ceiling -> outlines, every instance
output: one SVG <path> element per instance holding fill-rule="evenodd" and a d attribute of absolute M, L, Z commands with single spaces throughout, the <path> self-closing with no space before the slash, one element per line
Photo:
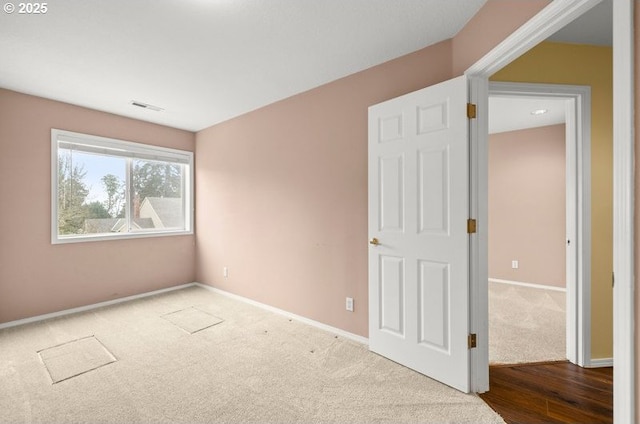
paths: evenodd
<path fill-rule="evenodd" d="M 561 29 L 547 39 L 550 41 L 563 42 L 585 44 L 607 46 L 612 46 L 613 42 L 613 34 L 612 30 L 613 18 L 613 5 L 612 0 L 604 0 L 586 13 L 579 17 L 570 24 Z"/>
<path fill-rule="evenodd" d="M 106 1 L 58 0 L 49 3 L 46 14 L 32 15 L 0 13 L 0 87 L 183 129 L 197 131 L 279 100 L 409 53 L 454 36 L 487 0 L 110 0 Z M 163 108 L 156 112 L 130 105 L 132 100 Z"/>
<path fill-rule="evenodd" d="M 566 99 L 550 98 L 510 97 L 504 97 L 490 96 L 489 101 L 489 134 L 525 129 L 564 123 L 565 117 Z M 535 115 L 531 113 L 537 110 L 546 110 L 547 113 Z"/>
<path fill-rule="evenodd" d="M 525 98 L 509 97 L 497 98 L 492 96 L 489 100 L 489 134 L 556 124 L 564 122 L 565 118 L 564 100 L 553 98 Z M 612 27 L 613 21 L 612 0 L 605 0 L 548 38 L 547 41 L 608 46 L 612 46 Z M 548 112 L 542 115 L 532 115 L 530 111 L 547 108 Z"/>

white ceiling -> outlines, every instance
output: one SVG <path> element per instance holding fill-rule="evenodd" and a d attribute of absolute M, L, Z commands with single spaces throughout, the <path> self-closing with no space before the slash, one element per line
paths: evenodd
<path fill-rule="evenodd" d="M 579 17 L 570 24 L 559 30 L 547 40 L 552 41 L 606 46 L 612 46 L 613 40 L 612 28 L 613 20 L 613 5 L 612 0 L 603 0 L 601 3 L 595 6 L 585 14 Z"/>
<path fill-rule="evenodd" d="M 487 0 L 140 0 L 57 0 L 48 3 L 48 12 L 42 15 L 0 14 L 0 87 L 179 128 L 196 131 L 301 92 L 403 55 L 454 36 Z M 165 109 L 159 112 L 137 108 L 129 104 L 133 99 Z"/>
<path fill-rule="evenodd" d="M 489 101 L 489 134 L 491 134 L 524 129 L 559 124 L 565 122 L 565 111 L 566 99 L 548 98 L 514 97 L 502 97 L 490 96 Z M 532 116 L 531 111 L 545 109 L 547 113 Z"/>

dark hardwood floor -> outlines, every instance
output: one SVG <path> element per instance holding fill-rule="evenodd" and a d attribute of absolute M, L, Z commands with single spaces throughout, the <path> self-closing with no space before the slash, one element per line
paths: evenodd
<path fill-rule="evenodd" d="M 490 391 L 479 396 L 509 424 L 558 423 L 592 423 L 605 424 L 613 422 L 613 368 L 582 368 L 567 362 L 546 363 L 500 366 L 490 366 Z"/>

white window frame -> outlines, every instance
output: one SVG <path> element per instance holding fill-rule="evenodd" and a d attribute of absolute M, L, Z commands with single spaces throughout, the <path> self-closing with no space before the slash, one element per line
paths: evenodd
<path fill-rule="evenodd" d="M 51 244 L 58 244 L 152 237 L 180 235 L 192 235 L 194 218 L 194 156 L 193 152 L 104 137 L 79 133 L 57 129 L 51 129 Z M 66 235 L 58 235 L 58 152 L 60 143 L 82 145 L 81 151 L 105 154 L 109 156 L 136 159 L 171 161 L 182 164 L 186 166 L 183 192 L 185 224 L 184 229 L 157 229 L 133 232 Z M 129 220 L 129 213 L 127 212 L 127 220 Z M 127 199 L 128 206 L 131 199 Z"/>

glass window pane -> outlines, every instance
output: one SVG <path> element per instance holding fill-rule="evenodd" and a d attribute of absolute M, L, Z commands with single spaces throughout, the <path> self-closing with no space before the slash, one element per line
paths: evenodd
<path fill-rule="evenodd" d="M 167 162 L 133 159 L 132 164 L 132 172 L 131 176 L 133 197 L 132 213 L 132 231 L 143 231 L 151 229 L 185 229 L 184 204 L 184 165 Z"/>
<path fill-rule="evenodd" d="M 127 231 L 125 216 L 126 205 L 125 184 L 126 159 L 80 152 L 68 149 L 58 149 L 58 234 L 62 236 L 69 235 L 109 233 Z"/>

